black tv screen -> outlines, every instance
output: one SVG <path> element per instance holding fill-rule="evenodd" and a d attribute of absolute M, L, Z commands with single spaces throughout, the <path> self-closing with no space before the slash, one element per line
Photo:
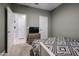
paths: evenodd
<path fill-rule="evenodd" d="M 30 27 L 29 29 L 29 33 L 39 33 L 39 27 Z"/>

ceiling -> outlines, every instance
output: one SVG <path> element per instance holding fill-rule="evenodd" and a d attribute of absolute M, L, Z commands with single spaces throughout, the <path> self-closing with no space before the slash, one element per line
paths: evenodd
<path fill-rule="evenodd" d="M 28 6 L 41 9 L 50 11 L 62 4 L 63 3 L 19 3 L 22 5 Z"/>

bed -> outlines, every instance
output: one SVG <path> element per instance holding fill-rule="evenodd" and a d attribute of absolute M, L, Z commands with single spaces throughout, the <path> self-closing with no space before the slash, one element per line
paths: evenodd
<path fill-rule="evenodd" d="M 58 38 L 60 37 L 54 37 L 46 39 L 34 40 L 32 44 L 34 53 L 35 53 L 35 57 L 36 55 L 41 56 L 79 56 L 79 39 L 76 39 L 64 37 Z M 36 50 L 40 53 L 36 54 L 38 53 L 34 51 Z"/>

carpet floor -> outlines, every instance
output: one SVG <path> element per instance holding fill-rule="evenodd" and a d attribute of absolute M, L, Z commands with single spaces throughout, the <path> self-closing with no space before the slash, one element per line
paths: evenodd
<path fill-rule="evenodd" d="M 32 46 L 26 43 L 27 44 L 20 44 L 14 45 L 10 48 L 8 53 L 5 54 L 5 56 L 30 56 L 30 51 L 32 48 Z"/>

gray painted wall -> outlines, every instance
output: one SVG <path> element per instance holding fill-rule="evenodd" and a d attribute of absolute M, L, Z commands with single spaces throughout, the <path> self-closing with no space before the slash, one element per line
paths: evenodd
<path fill-rule="evenodd" d="M 9 5 L 7 4 L 1 4 L 0 2 L 0 54 L 3 50 L 4 52 L 5 42 L 5 12 L 4 8 Z"/>
<path fill-rule="evenodd" d="M 79 4 L 63 4 L 57 8 L 53 11 L 52 12 L 52 35 L 55 36 L 63 36 L 75 38 L 79 38 Z"/>
<path fill-rule="evenodd" d="M 27 14 L 27 26 L 30 26 L 28 27 L 33 26 L 39 26 L 39 16 L 43 15 L 41 16 L 47 16 L 48 18 L 48 35 L 51 36 L 51 22 L 52 24 L 51 19 L 51 13 L 48 11 L 34 8 L 21 5 L 17 4 L 11 4 L 11 9 L 14 11 L 12 12 L 21 13 Z"/>

